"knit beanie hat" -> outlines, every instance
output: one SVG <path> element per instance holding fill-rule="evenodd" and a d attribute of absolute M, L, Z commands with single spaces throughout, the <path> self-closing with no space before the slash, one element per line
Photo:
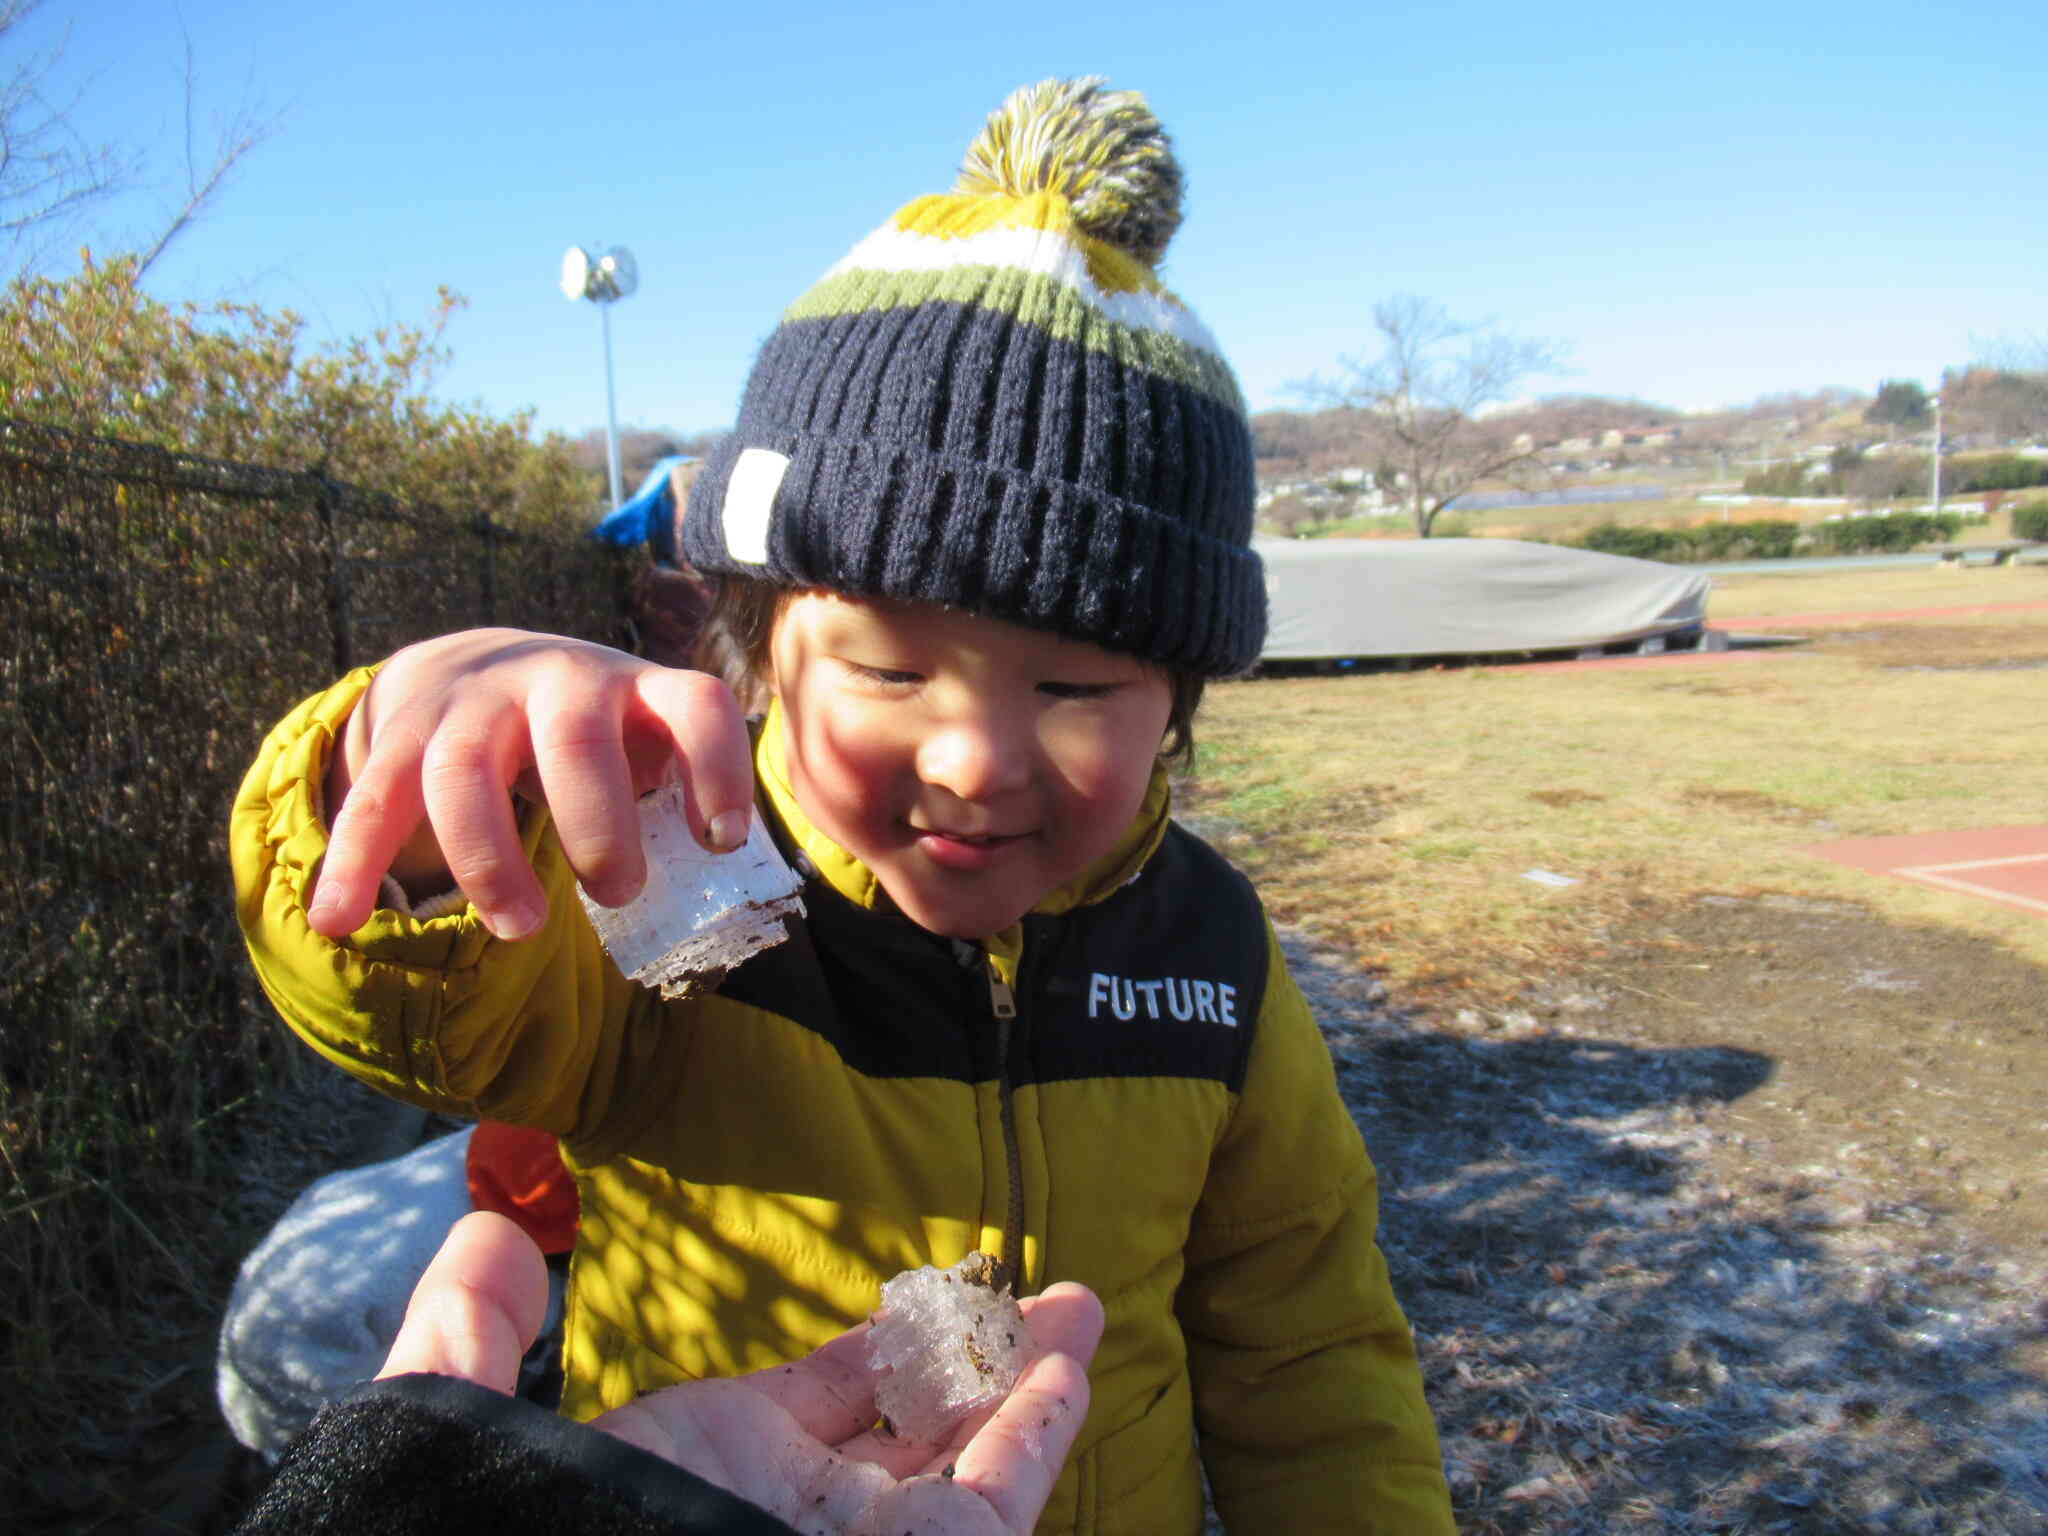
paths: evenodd
<path fill-rule="evenodd" d="M 1180 218 L 1181 173 L 1163 129 L 1141 97 L 1090 79 L 1045 82 L 1013 93 L 970 149 L 955 190 L 909 202 L 790 306 L 756 358 L 734 429 L 710 454 L 692 489 L 682 530 L 682 557 L 698 569 L 856 595 L 926 601 L 1053 632 L 1205 676 L 1243 671 L 1259 657 L 1267 618 L 1261 564 L 1249 547 L 1254 507 L 1252 447 L 1240 389 L 1208 331 L 1154 273 Z"/>

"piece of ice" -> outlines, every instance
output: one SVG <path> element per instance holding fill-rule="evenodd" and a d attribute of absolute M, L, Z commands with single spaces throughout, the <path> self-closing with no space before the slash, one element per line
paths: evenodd
<path fill-rule="evenodd" d="M 750 956 L 787 938 L 786 918 L 803 913 L 799 881 L 776 849 L 758 814 L 751 816 L 748 840 L 738 849 L 718 856 L 705 851 L 691 834 L 682 787 L 669 783 L 640 798 L 638 805 L 648 879 L 638 896 L 620 908 L 605 907 L 578 890 L 593 927 L 622 972 L 674 999 L 714 982 Z"/>
<path fill-rule="evenodd" d="M 1036 1357 L 1037 1349 L 1009 1288 L 993 1288 L 994 1261 L 977 1251 L 950 1269 L 928 1267 L 902 1272 L 882 1286 L 881 1303 L 868 1335 L 868 1363 L 882 1372 L 876 1390 L 877 1409 L 896 1436 L 913 1441 L 939 1441 L 965 1417 L 1007 1395 L 1020 1372 Z"/>

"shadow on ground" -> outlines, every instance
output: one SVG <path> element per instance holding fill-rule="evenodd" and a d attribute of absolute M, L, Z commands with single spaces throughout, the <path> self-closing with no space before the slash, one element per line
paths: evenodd
<path fill-rule="evenodd" d="M 1830 1202 L 1825 1187 L 1729 1175 L 1729 1108 L 1772 1078 L 1774 1061 L 1757 1051 L 1712 1045 L 1654 1048 L 1528 1025 L 1514 1039 L 1398 1015 L 1370 979 L 1291 944 L 1295 970 L 1323 1019 L 1344 1090 L 1382 1172 L 1382 1242 L 1415 1329 L 1464 1532 L 2048 1532 L 2048 1370 L 2038 1278 L 2020 1262 L 1973 1246 L 1923 1206 Z"/>

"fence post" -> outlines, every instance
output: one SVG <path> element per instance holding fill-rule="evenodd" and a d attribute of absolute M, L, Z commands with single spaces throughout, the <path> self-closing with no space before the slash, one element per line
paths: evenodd
<path fill-rule="evenodd" d="M 327 564 L 326 571 L 327 599 L 334 667 L 337 676 L 351 670 L 353 653 L 349 579 L 341 520 L 341 487 L 322 470 L 314 473 L 316 515 L 321 527 Z"/>
<path fill-rule="evenodd" d="M 496 601 L 497 589 L 495 563 L 496 527 L 487 510 L 476 513 L 475 527 L 482 541 L 481 579 L 482 623 L 493 626 L 496 622 Z"/>

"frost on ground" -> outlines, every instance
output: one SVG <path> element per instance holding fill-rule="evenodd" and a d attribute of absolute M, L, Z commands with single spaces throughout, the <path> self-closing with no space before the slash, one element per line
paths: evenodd
<path fill-rule="evenodd" d="M 1382 1174 L 1382 1242 L 1415 1330 L 1462 1532 L 1773 1532 L 2048 1533 L 2048 1269 L 2036 1244 L 1999 1244 L 1934 1207 L 1822 1163 L 1780 1167 L 1745 1144 L 1728 1106 L 1760 1088 L 1774 1067 L 1764 1053 L 1717 1044 L 1656 1045 L 1605 1036 L 1599 996 L 1567 997 L 1546 1022 L 1525 1013 L 1428 1021 L 1391 1008 L 1375 980 L 1291 935 L 1288 958 L 1323 1023 L 1343 1088 Z"/>

